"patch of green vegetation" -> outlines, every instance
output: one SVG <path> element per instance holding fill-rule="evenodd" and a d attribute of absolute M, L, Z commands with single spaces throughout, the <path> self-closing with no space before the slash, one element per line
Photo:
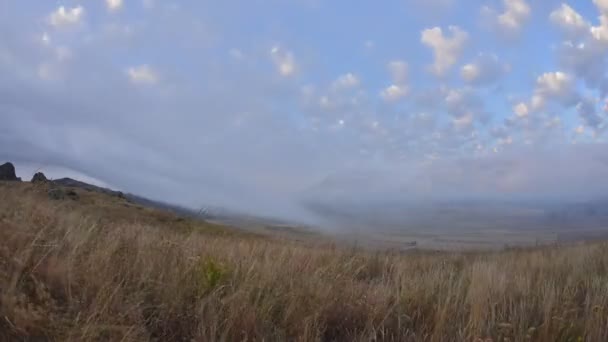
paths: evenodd
<path fill-rule="evenodd" d="M 210 257 L 206 257 L 199 260 L 194 271 L 197 291 L 199 296 L 207 294 L 220 286 L 227 278 L 229 274 L 228 268 L 225 265 Z"/>

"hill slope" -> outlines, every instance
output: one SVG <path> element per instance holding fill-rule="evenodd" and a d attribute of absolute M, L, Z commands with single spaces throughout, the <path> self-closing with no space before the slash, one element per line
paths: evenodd
<path fill-rule="evenodd" d="M 330 244 L 306 245 L 244 234 L 221 227 L 177 217 L 173 214 L 137 206 L 122 199 L 94 192 L 78 191 L 78 199 L 50 200 L 47 194 L 47 184 L 0 183 L 0 340 L 157 341 L 285 340 L 308 341 L 473 341 L 480 338 L 498 341 L 600 341 L 608 339 L 608 246 L 604 243 L 487 253 L 376 253 L 350 248 L 343 249 Z"/>

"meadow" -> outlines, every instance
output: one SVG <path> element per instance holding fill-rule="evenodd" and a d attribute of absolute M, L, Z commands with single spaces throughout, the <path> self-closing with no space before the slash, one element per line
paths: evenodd
<path fill-rule="evenodd" d="M 287 239 L 257 235 L 137 206 L 124 199 L 78 190 L 79 199 L 51 200 L 47 195 L 49 184 L 0 183 L 0 341 L 409 341 L 608 341 L 608 243 L 601 242 L 492 251 L 433 252 L 429 251 L 412 251 L 404 253 L 350 247 L 330 242 L 301 243 Z"/>

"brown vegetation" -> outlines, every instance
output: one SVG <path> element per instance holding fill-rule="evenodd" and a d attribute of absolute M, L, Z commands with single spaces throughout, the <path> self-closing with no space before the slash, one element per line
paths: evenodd
<path fill-rule="evenodd" d="M 170 215 L 134 206 L 121 199 L 82 192 L 78 201 L 49 201 L 44 184 L 9 184 L 0 182 L 0 340 L 115 341 L 242 341 L 247 340 L 294 341 L 473 341 L 477 340 L 506 341 L 608 341 L 608 251 L 606 243 L 487 253 L 414 253 L 403 255 L 333 247 L 329 245 L 309 246 L 225 231 L 220 227 L 177 218 Z"/>

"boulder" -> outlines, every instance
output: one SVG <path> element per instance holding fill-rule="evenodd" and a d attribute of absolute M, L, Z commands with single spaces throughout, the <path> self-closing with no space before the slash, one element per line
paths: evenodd
<path fill-rule="evenodd" d="M 41 172 L 37 172 L 33 177 L 31 181 L 33 183 L 44 183 L 48 181 L 48 180 L 45 175 Z"/>
<path fill-rule="evenodd" d="M 0 181 L 21 181 L 21 179 L 16 176 L 15 166 L 11 163 L 9 162 L 4 164 L 0 165 Z"/>

